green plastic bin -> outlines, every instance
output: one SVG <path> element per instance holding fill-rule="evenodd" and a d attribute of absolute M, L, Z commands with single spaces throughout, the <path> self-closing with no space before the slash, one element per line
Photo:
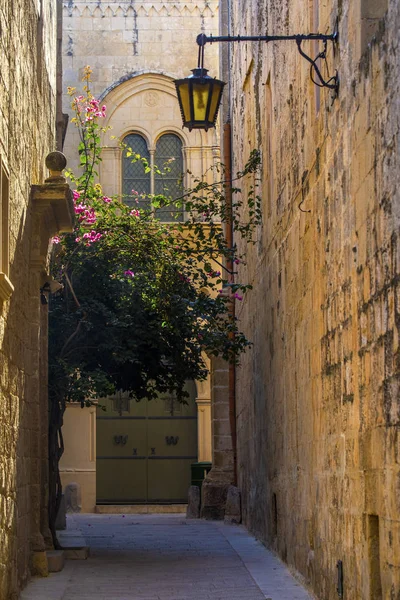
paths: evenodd
<path fill-rule="evenodd" d="M 212 464 L 211 462 L 198 462 L 191 464 L 191 485 L 195 485 L 201 488 L 203 481 L 210 470 L 211 470 Z"/>

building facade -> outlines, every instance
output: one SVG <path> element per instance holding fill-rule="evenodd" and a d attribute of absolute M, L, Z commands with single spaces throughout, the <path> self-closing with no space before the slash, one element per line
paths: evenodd
<path fill-rule="evenodd" d="M 72 202 L 69 198 L 69 187 L 60 179 L 63 163 L 47 162 L 57 180 L 47 178 L 46 157 L 56 149 L 58 10 L 57 3 L 47 0 L 17 0 L 13 2 L 0 1 L 0 182 L 0 475 L 0 598 L 4 600 L 15 599 L 31 573 L 47 575 L 46 549 L 51 543 L 47 522 L 47 491 L 48 471 L 47 448 L 48 413 L 47 394 L 47 306 L 43 303 L 47 295 L 40 290 L 49 278 L 47 273 L 49 238 L 61 230 L 72 230 Z"/>
<path fill-rule="evenodd" d="M 182 123 L 173 80 L 186 75 L 196 66 L 197 58 L 196 36 L 203 31 L 218 33 L 218 1 L 191 0 L 187 2 L 134 2 L 130 0 L 89 2 L 84 0 L 64 1 L 63 26 L 63 75 L 65 92 L 69 86 L 78 88 L 86 64 L 92 68 L 92 91 L 107 107 L 104 126 L 110 128 L 103 138 L 103 159 L 99 176 L 104 193 L 109 195 L 124 194 L 129 202 L 132 188 L 141 193 L 160 193 L 160 182 L 154 173 L 145 174 L 138 164 L 133 165 L 121 148 L 120 141 L 130 146 L 152 164 L 161 165 L 173 155 L 175 173 L 169 185 L 174 186 L 181 173 L 185 173 L 184 184 L 190 186 L 192 176 L 200 176 L 219 159 L 219 139 L 216 131 L 203 132 L 182 130 Z M 211 461 L 210 382 L 196 382 L 193 391 L 193 411 L 174 415 L 175 408 L 170 409 L 171 399 L 161 398 L 158 413 L 146 412 L 134 402 L 113 400 L 107 413 L 73 407 L 67 409 L 64 422 L 65 450 L 61 465 L 63 485 L 77 484 L 80 489 L 80 505 L 83 511 L 95 511 L 97 501 L 149 503 L 156 501 L 185 500 L 180 485 L 172 495 L 171 481 L 185 473 L 186 489 L 190 482 L 190 463 Z M 65 152 L 71 165 L 76 165 L 78 136 L 71 124 L 66 137 Z M 209 52 L 210 66 L 218 68 L 218 47 Z M 164 420 L 166 428 L 157 430 L 150 424 Z M 65 93 L 64 112 L 70 112 L 69 96 Z M 176 426 L 185 420 L 189 426 L 184 431 Z M 179 439 L 176 446 L 167 443 L 167 439 Z M 164 468 L 155 469 L 158 460 L 163 461 Z M 129 472 L 130 485 L 122 485 Z M 116 439 L 124 440 L 126 435 L 126 444 L 117 444 Z M 143 427 L 135 429 L 136 418 Z M 120 471 L 118 482 L 112 478 Z M 159 485 L 159 480 L 165 480 L 164 487 Z M 173 461 L 174 469 L 169 465 L 168 460 Z M 169 214 L 161 216 L 169 221 Z"/>
<path fill-rule="evenodd" d="M 328 44 L 323 73 L 339 71 L 340 85 L 338 98 L 332 99 L 332 91 L 316 87 L 310 79 L 310 64 L 299 55 L 295 41 L 231 44 L 229 61 L 230 113 L 232 122 L 234 172 L 243 167 L 253 147 L 262 151 L 261 189 L 263 200 L 263 218 L 255 245 L 249 248 L 247 264 L 239 266 L 239 279 L 251 282 L 254 288 L 236 308 L 242 326 L 254 344 L 236 373 L 236 402 L 238 437 L 238 484 L 242 494 L 243 522 L 299 573 L 319 598 L 400 599 L 400 528 L 399 255 L 399 117 L 400 57 L 399 48 L 400 4 L 394 0 L 358 0 L 239 2 L 224 2 L 225 27 L 234 35 L 328 33 L 338 26 L 338 44 Z M 303 42 L 304 51 L 315 57 L 321 47 L 315 42 Z"/>

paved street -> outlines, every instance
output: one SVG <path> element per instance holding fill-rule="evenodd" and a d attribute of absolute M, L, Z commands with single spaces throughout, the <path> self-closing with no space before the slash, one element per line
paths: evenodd
<path fill-rule="evenodd" d="M 278 560 L 241 527 L 225 525 L 221 523 L 197 520 L 186 520 L 183 515 L 82 515 L 69 517 L 68 534 L 74 543 L 80 543 L 84 537 L 91 550 L 89 560 L 68 560 L 62 572 L 53 574 L 47 579 L 34 579 L 22 593 L 20 600 L 266 600 L 312 600 L 304 589 Z"/>

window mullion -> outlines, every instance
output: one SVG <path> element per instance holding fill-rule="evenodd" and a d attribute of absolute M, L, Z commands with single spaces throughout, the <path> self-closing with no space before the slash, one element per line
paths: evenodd
<path fill-rule="evenodd" d="M 155 182 L 154 167 L 155 161 L 154 163 L 155 153 L 155 149 L 151 149 L 150 152 L 150 165 L 151 169 L 150 176 L 150 192 L 153 196 L 155 193 Z M 153 214 L 155 214 L 155 209 L 153 205 L 152 210 Z"/>

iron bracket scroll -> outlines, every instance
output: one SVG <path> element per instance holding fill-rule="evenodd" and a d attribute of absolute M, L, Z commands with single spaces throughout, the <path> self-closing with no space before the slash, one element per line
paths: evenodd
<path fill-rule="evenodd" d="M 288 41 L 292 40 L 296 42 L 300 55 L 304 58 L 311 64 L 310 71 L 310 75 L 312 80 L 315 85 L 333 90 L 335 99 L 338 95 L 339 89 L 339 79 L 337 70 L 331 77 L 328 70 L 328 75 L 326 79 L 322 74 L 319 61 L 324 60 L 327 68 L 326 55 L 328 42 L 332 42 L 335 46 L 338 42 L 338 29 L 336 20 L 334 32 L 331 34 L 311 33 L 307 34 L 282 35 L 264 35 L 254 36 L 240 35 L 234 36 L 230 35 L 224 36 L 216 36 L 203 34 L 199 34 L 196 40 L 199 47 L 199 68 L 204 68 L 204 47 L 206 43 L 223 42 L 239 42 L 256 41 L 263 42 Z M 323 48 L 314 59 L 306 53 L 302 47 L 303 41 L 319 41 L 323 42 Z"/>

